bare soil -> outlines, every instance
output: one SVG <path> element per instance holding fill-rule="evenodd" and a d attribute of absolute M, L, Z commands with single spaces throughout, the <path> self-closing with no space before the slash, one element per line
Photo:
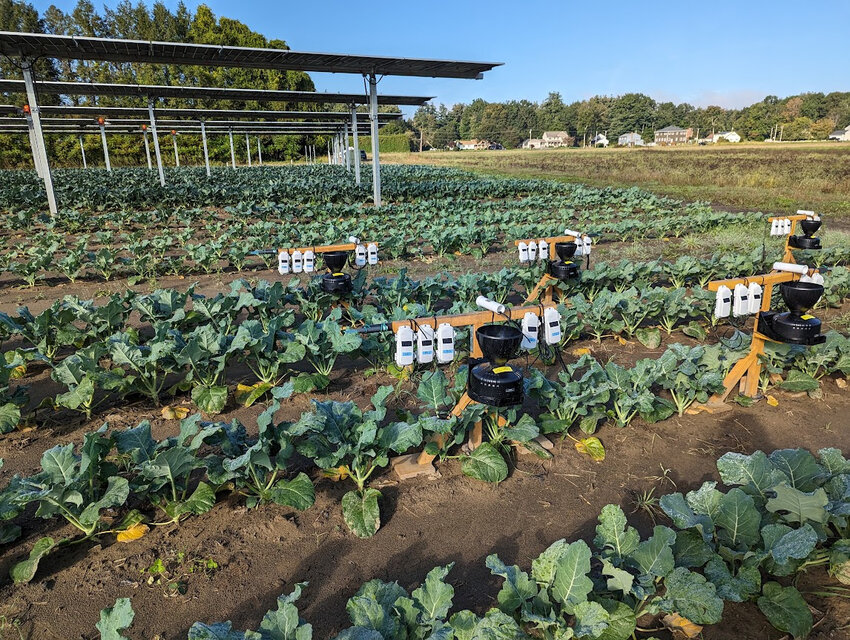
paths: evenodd
<path fill-rule="evenodd" d="M 532 559 L 556 539 L 592 539 L 598 511 L 607 503 L 620 504 L 627 513 L 635 511 L 635 493 L 654 489 L 656 494 L 694 489 L 706 480 L 718 479 L 714 463 L 722 453 L 802 447 L 812 450 L 833 446 L 850 452 L 850 395 L 828 378 L 820 401 L 776 391 L 778 407 L 762 402 L 746 409 L 733 404 L 727 413 L 688 415 L 649 426 L 637 419 L 625 430 L 606 425 L 598 433 L 608 452 L 605 461 L 597 464 L 576 452 L 568 440 L 556 443 L 554 460 L 544 462 L 530 455 L 517 455 L 510 478 L 494 487 L 463 476 L 455 460 L 439 465 L 440 478 L 398 482 L 388 470 L 371 485 L 382 490 L 382 527 L 374 538 L 362 541 L 349 532 L 341 517 L 340 499 L 352 486 L 330 481 L 305 465 L 316 482 L 316 504 L 304 513 L 272 505 L 248 511 L 235 496 L 223 497 L 207 515 L 190 518 L 179 526 L 157 527 L 137 542 L 123 544 L 106 535 L 100 542 L 70 547 L 45 558 L 33 583 L 14 587 L 8 577 L 9 567 L 26 555 L 38 536 L 72 536 L 72 528 L 28 514 L 21 523 L 26 535 L 19 543 L 0 549 L 0 616 L 20 622 L 24 639 L 93 639 L 100 610 L 121 597 L 131 597 L 136 616 L 130 638 L 183 639 L 193 621 L 232 620 L 236 628 L 255 628 L 279 595 L 303 580 L 310 583 L 300 603 L 303 616 L 313 623 L 316 638 L 330 638 L 348 623 L 344 603 L 368 579 L 396 580 L 407 589 L 416 586 L 433 566 L 455 562 L 449 580 L 455 588 L 455 609 L 469 608 L 481 614 L 494 604 L 500 583 L 483 565 L 487 554 L 496 553 L 507 563 L 529 568 Z M 142 402 L 106 407 L 88 423 L 66 412 L 40 416 L 38 428 L 5 436 L 0 442 L 0 458 L 6 459 L 0 480 L 37 471 L 41 452 L 58 443 L 81 442 L 83 434 L 105 422 L 120 430 L 149 418 L 156 438 L 177 434 L 179 422 L 162 418 L 158 409 Z M 127 288 L 126 281 L 0 290 L 0 310 L 12 313 L 21 302 L 36 311 L 69 292 L 86 298 Z M 729 605 L 721 624 L 705 629 L 704 638 L 720 640 L 781 639 L 753 604 Z M 363 363 L 340 363 L 325 397 L 363 404 L 379 385 L 395 382 L 384 373 L 365 378 Z M 850 613 L 846 600 L 810 598 L 819 621 L 814 638 L 850 639 L 846 626 Z M 689 341 L 676 333 L 654 351 L 635 343 L 581 341 L 569 348 L 589 347 L 597 358 L 627 363 L 661 353 L 668 343 Z M 508 261 L 508 254 L 495 254 L 482 260 L 458 258 L 450 264 L 419 264 L 417 274 L 450 266 L 452 271 L 497 269 Z M 197 280 L 202 293 L 222 291 L 234 274 L 183 279 L 161 278 L 156 285 L 182 288 Z M 309 398 L 300 396 L 285 401 L 276 419 L 294 419 L 309 408 Z M 254 419 L 263 407 L 231 408 L 215 419 L 239 419 L 255 432 Z M 166 584 L 149 584 L 147 569 L 159 558 L 172 568 Z M 831 581 L 822 571 L 805 574 L 799 584 L 805 590 L 816 590 Z M 653 527 L 652 515 L 640 510 L 629 517 L 646 535 Z M 413 404 L 404 393 L 391 406 L 397 409 Z M 277 280 L 277 273 L 262 272 L 242 275 Z M 203 571 L 199 566 L 212 559 L 219 567 Z M 183 585 L 176 594 L 166 586 L 172 580 Z M 45 370 L 32 382 L 50 382 Z M 238 372 L 228 372 L 231 385 L 238 381 Z"/>

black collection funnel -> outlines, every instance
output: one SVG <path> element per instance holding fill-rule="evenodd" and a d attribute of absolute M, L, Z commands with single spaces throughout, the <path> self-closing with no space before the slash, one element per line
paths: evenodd
<path fill-rule="evenodd" d="M 573 257 L 577 250 L 577 246 L 575 242 L 557 242 L 555 245 L 555 250 L 560 259 L 564 261 L 568 261 Z"/>
<path fill-rule="evenodd" d="M 323 254 L 324 260 L 327 268 L 336 273 L 342 270 L 345 266 L 348 259 L 348 252 L 344 251 L 331 251 Z"/>
<path fill-rule="evenodd" d="M 477 341 L 486 359 L 496 364 L 503 364 L 516 355 L 520 347 L 523 335 L 520 329 L 512 325 L 504 324 L 486 324 L 475 331 Z"/>
<path fill-rule="evenodd" d="M 822 224 L 821 220 L 806 219 L 800 222 L 801 228 L 806 237 L 810 237 L 819 230 Z"/>
<path fill-rule="evenodd" d="M 808 282 L 793 281 L 789 282 L 780 283 L 780 293 L 785 303 L 791 312 L 796 315 L 802 315 L 802 313 L 814 306 L 824 293 L 824 285 Z"/>

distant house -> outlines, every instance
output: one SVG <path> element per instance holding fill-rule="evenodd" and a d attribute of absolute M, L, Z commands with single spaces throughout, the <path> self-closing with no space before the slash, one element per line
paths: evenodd
<path fill-rule="evenodd" d="M 542 136 L 542 140 L 544 148 L 554 148 L 572 146 L 574 138 L 565 131 L 545 131 Z"/>
<path fill-rule="evenodd" d="M 486 150 L 490 148 L 492 144 L 490 141 L 484 140 L 473 139 L 469 140 L 456 140 L 454 143 L 454 148 L 460 150 Z"/>
<path fill-rule="evenodd" d="M 655 131 L 655 142 L 659 145 L 667 145 L 686 144 L 693 136 L 693 130 L 690 128 L 684 129 L 680 127 L 671 125 Z"/>
<path fill-rule="evenodd" d="M 602 134 L 598 134 L 591 139 L 591 146 L 599 146 L 606 147 L 609 145 L 609 141 L 606 135 Z"/>
<path fill-rule="evenodd" d="M 721 132 L 715 133 L 711 135 L 711 142 L 717 143 L 721 139 L 725 140 L 728 142 L 737 143 L 741 141 L 741 137 L 737 132 L 733 131 L 725 131 Z"/>
<path fill-rule="evenodd" d="M 839 129 L 830 133 L 829 138 L 830 140 L 845 141 L 850 141 L 850 125 L 849 125 L 843 129 Z"/>
<path fill-rule="evenodd" d="M 623 134 L 618 137 L 618 146 L 645 146 L 645 142 L 643 141 L 642 137 L 639 133 L 635 132 Z"/>
<path fill-rule="evenodd" d="M 543 139 L 537 139 L 531 138 L 523 141 L 521 147 L 524 149 L 540 149 L 544 148 L 545 144 Z"/>

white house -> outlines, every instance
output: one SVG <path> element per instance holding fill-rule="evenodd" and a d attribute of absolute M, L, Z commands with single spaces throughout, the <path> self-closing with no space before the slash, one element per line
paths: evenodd
<path fill-rule="evenodd" d="M 609 145 L 609 141 L 606 135 L 600 133 L 595 136 L 591 139 L 591 146 L 599 146 L 606 147 Z"/>
<path fill-rule="evenodd" d="M 618 137 L 618 146 L 645 146 L 645 142 L 643 141 L 642 137 L 639 133 L 635 132 L 631 132 L 629 133 L 623 134 Z"/>
<path fill-rule="evenodd" d="M 725 131 L 712 134 L 711 141 L 715 143 L 722 139 L 732 143 L 737 143 L 741 141 L 741 137 L 737 132 L 733 131 Z"/>
<path fill-rule="evenodd" d="M 850 125 L 849 125 L 843 129 L 839 129 L 830 133 L 829 138 L 830 140 L 845 141 L 850 141 Z"/>
<path fill-rule="evenodd" d="M 545 131 L 542 136 L 543 146 L 547 148 L 555 148 L 567 146 L 571 146 L 573 142 L 573 138 L 565 131 Z"/>
<path fill-rule="evenodd" d="M 523 141 L 521 145 L 523 149 L 540 149 L 544 148 L 545 144 L 543 139 L 537 139 L 531 138 Z"/>

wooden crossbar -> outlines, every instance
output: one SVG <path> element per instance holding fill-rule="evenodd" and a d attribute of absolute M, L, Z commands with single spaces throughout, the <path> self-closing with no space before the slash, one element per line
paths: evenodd
<path fill-rule="evenodd" d="M 337 251 L 354 251 L 357 245 L 350 243 L 343 243 L 345 244 L 312 246 L 305 247 L 283 248 L 278 249 L 278 253 L 283 251 L 287 251 L 291 253 L 295 251 L 299 251 L 303 253 L 309 250 L 316 254 Z M 362 242 L 361 245 L 365 247 L 372 244 L 379 248 L 378 243 L 366 242 Z"/>

